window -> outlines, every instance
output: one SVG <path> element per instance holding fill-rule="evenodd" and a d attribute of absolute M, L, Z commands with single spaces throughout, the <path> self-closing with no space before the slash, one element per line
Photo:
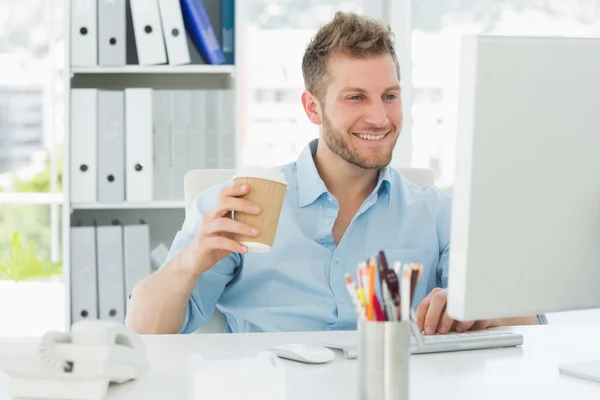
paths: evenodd
<path fill-rule="evenodd" d="M 306 0 L 302 1 L 276 0 L 249 0 L 244 3 L 244 20 L 243 29 L 244 45 L 240 48 L 242 63 L 243 76 L 248 77 L 244 82 L 242 95 L 244 120 L 242 126 L 242 161 L 244 165 L 269 167 L 294 161 L 309 141 L 318 136 L 318 127 L 311 124 L 304 113 L 300 100 L 304 85 L 301 69 L 301 60 L 306 45 L 319 26 L 330 21 L 336 11 L 353 11 L 361 14 L 365 0 Z M 375 3 L 379 0 L 368 0 Z"/>
<path fill-rule="evenodd" d="M 412 119 L 411 143 L 412 166 L 433 168 L 438 186 L 447 187 L 452 185 L 454 176 L 457 101 L 460 40 L 462 34 L 535 35 L 572 36 L 600 36 L 600 0 L 541 1 L 537 0 L 521 0 L 517 1 L 501 0 L 478 1 L 466 0 L 412 0 L 412 73 L 413 96 L 410 108 Z"/>
<path fill-rule="evenodd" d="M 64 125 L 62 118 L 64 84 L 62 75 L 64 70 L 63 13 L 64 2 L 60 1 L 34 0 L 1 0 L 0 5 L 0 63 L 2 70 L 0 77 L 0 313 L 3 319 L 0 329 L 0 336 L 21 336 L 40 335 L 51 329 L 64 329 L 65 313 L 64 285 L 60 274 L 48 277 L 40 270 L 29 269 L 25 275 L 9 270 L 6 255 L 9 251 L 29 251 L 32 244 L 35 257 L 44 264 L 59 266 L 61 257 L 61 221 L 62 217 L 61 152 Z M 22 246 L 17 246 L 16 237 Z M 18 265 L 11 264 L 22 272 Z"/>

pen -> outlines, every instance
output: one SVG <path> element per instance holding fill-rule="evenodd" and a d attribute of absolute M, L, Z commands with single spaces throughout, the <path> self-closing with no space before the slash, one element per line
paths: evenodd
<path fill-rule="evenodd" d="M 384 282 L 383 285 L 383 292 L 384 302 L 388 311 L 387 316 L 387 320 L 390 321 L 397 321 L 396 315 L 396 311 L 394 306 L 391 294 L 386 282 Z"/>
<path fill-rule="evenodd" d="M 411 300 L 410 296 L 411 282 L 411 278 L 412 270 L 409 265 L 404 265 L 402 270 L 401 289 L 402 297 L 401 308 L 402 306 L 401 315 L 401 319 L 404 323 L 404 321 L 410 321 L 410 316 Z"/>
<path fill-rule="evenodd" d="M 378 254 L 380 254 L 380 260 L 383 266 L 383 271 L 382 273 L 384 281 L 388 288 L 390 294 L 393 300 L 393 304 L 397 307 L 399 307 L 401 301 L 398 281 L 398 277 L 397 273 L 389 268 L 385 255 L 383 251 Z"/>
<path fill-rule="evenodd" d="M 362 305 L 362 303 L 358 295 L 356 286 L 353 280 L 350 275 L 346 273 L 345 275 L 346 287 L 356 311 L 358 316 L 358 320 L 365 320 L 365 311 Z"/>
<path fill-rule="evenodd" d="M 411 277 L 410 299 L 411 307 L 413 303 L 414 294 L 418 281 L 421 277 L 423 268 L 422 264 L 418 263 L 414 263 L 410 265 L 412 270 Z"/>

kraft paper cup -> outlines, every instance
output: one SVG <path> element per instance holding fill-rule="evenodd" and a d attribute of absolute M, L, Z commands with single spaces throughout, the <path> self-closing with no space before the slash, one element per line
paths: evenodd
<path fill-rule="evenodd" d="M 233 239 L 248 247 L 248 252 L 259 253 L 267 253 L 271 251 L 278 225 L 280 215 L 287 187 L 287 182 L 283 173 L 276 170 L 257 168 L 247 168 L 239 171 L 233 178 L 234 184 L 247 184 L 250 189 L 248 193 L 240 198 L 248 200 L 260 206 L 262 210 L 261 214 L 257 215 L 240 212 L 233 212 L 233 219 L 235 220 L 256 227 L 261 231 L 258 237 L 252 237 L 243 235 L 235 234 Z"/>

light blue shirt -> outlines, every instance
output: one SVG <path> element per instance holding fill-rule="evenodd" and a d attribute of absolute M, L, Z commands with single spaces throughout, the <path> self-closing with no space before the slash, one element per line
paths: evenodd
<path fill-rule="evenodd" d="M 185 320 L 180 333 L 192 333 L 210 318 L 216 306 L 227 318 L 227 332 L 355 330 L 357 316 L 345 285 L 344 274 L 349 273 L 355 280 L 357 265 L 384 249 L 389 265 L 397 262 L 421 262 L 425 268 L 415 292 L 414 308 L 434 287 L 447 287 L 451 212 L 451 196 L 434 186 L 421 187 L 408 180 L 391 167 L 382 169 L 376 187 L 361 206 L 337 246 L 332 235 L 332 228 L 339 210 L 339 203 L 328 191 L 318 173 L 313 160 L 317 145 L 316 139 L 302 152 L 297 161 L 277 168 L 285 174 L 288 186 L 272 251 L 266 254 L 249 253 L 244 255 L 234 253 L 222 260 L 200 277 L 188 303 Z M 198 195 L 173 243 L 167 258 L 167 262 L 178 254 L 199 231 L 204 214 L 217 205 L 219 191 L 231 181 L 205 190 Z"/>

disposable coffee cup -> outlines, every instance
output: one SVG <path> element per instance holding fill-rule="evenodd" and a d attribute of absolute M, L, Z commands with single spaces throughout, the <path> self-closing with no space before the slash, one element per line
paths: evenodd
<path fill-rule="evenodd" d="M 256 237 L 235 234 L 233 239 L 248 247 L 248 252 L 259 253 L 267 253 L 271 251 L 278 225 L 281 211 L 287 187 L 287 182 L 285 176 L 282 172 L 275 170 L 259 168 L 249 168 L 238 171 L 233 178 L 234 184 L 247 184 L 249 187 L 249 192 L 240 198 L 253 202 L 261 207 L 262 212 L 258 215 L 235 211 L 232 216 L 234 220 L 259 228 L 260 234 Z"/>

